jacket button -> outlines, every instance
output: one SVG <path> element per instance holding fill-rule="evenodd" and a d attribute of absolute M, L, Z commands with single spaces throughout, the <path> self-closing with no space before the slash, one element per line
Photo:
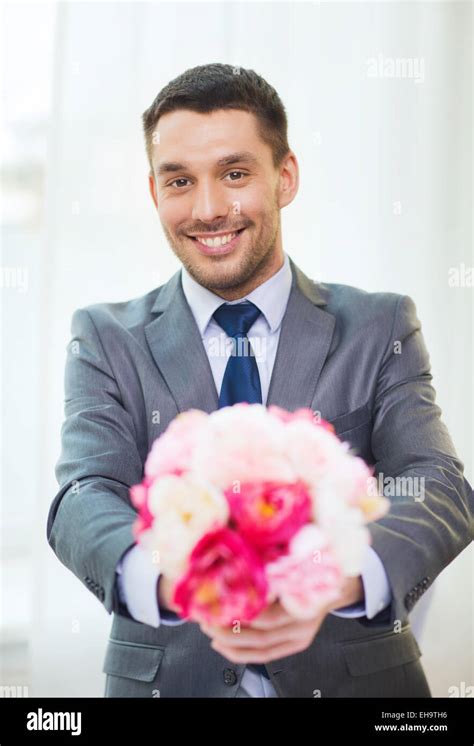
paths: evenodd
<path fill-rule="evenodd" d="M 234 686 L 237 681 L 237 677 L 236 673 L 233 669 L 229 668 L 225 668 L 223 672 L 224 683 L 228 686 Z"/>

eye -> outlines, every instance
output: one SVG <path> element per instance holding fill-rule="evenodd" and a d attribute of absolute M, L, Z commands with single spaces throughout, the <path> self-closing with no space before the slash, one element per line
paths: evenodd
<path fill-rule="evenodd" d="M 181 178 L 176 179 L 168 184 L 167 186 L 172 186 L 178 182 L 188 181 L 190 180 L 183 177 L 179 177 Z M 177 187 L 178 189 L 182 187 Z"/>
<path fill-rule="evenodd" d="M 241 171 L 231 171 L 233 172 L 229 172 L 226 176 L 231 176 L 236 174 L 241 176 L 243 177 L 247 176 L 247 174 Z M 242 180 L 239 178 L 237 179 L 231 179 L 231 181 L 233 181 Z"/>

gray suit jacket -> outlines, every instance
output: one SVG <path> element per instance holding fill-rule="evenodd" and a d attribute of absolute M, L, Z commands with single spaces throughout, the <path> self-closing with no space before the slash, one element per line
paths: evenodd
<path fill-rule="evenodd" d="M 384 564 L 393 595 L 393 604 L 371 620 L 328 616 L 311 646 L 305 651 L 267 664 L 273 684 L 281 697 L 366 697 L 431 696 L 419 658 L 421 653 L 410 628 L 408 612 L 441 571 L 469 544 L 473 533 L 472 491 L 436 404 L 428 355 L 412 299 L 393 293 L 369 293 L 347 285 L 314 283 L 290 260 L 293 282 L 281 331 L 267 402 L 292 410 L 307 406 L 334 424 L 337 433 L 384 477 L 425 477 L 425 492 L 423 500 L 408 495 L 393 497 L 390 514 L 370 527 L 374 548 Z M 195 407 L 210 413 L 218 408 L 218 394 L 196 323 L 183 293 L 180 270 L 165 285 L 129 302 L 96 304 L 74 312 L 65 373 L 65 419 L 62 429 L 62 451 L 55 470 L 60 487 L 48 515 L 47 538 L 58 558 L 98 598 L 113 617 L 103 670 L 106 674 L 105 697 L 235 697 L 245 666 L 231 663 L 210 648 L 209 639 L 195 623 L 155 628 L 133 620 L 118 596 L 115 566 L 134 541 L 131 530 L 136 514 L 128 495 L 129 486 L 142 480 L 144 462 L 152 443 L 178 413 Z"/>

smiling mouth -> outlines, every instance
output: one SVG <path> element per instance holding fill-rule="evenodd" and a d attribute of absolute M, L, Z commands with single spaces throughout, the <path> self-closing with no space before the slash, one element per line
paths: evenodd
<path fill-rule="evenodd" d="M 220 248 L 229 244 L 241 233 L 246 229 L 242 227 L 242 229 L 224 234 L 220 234 L 215 236 L 209 235 L 210 236 L 199 235 L 187 237 L 200 244 L 209 248 Z"/>

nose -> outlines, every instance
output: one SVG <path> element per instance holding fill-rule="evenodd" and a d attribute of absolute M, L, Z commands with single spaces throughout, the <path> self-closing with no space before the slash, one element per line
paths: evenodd
<path fill-rule="evenodd" d="M 194 192 L 194 202 L 192 212 L 192 219 L 198 221 L 205 223 L 210 223 L 219 218 L 227 215 L 229 209 L 229 205 L 225 195 L 219 185 L 206 180 L 200 183 Z"/>

